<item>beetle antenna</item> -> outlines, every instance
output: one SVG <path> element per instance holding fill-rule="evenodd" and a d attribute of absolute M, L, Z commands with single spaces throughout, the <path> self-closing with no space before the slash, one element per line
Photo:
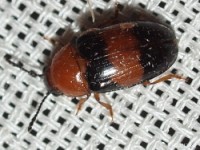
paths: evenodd
<path fill-rule="evenodd" d="M 49 92 L 47 92 L 47 93 L 43 99 L 42 100 L 37 110 L 37 111 L 33 117 L 30 123 L 29 122 L 28 131 L 29 133 L 32 129 L 32 127 L 37 117 L 42 106 L 44 102 L 51 93 Z"/>
<path fill-rule="evenodd" d="M 41 77 L 44 75 L 42 74 L 38 74 L 34 71 L 32 70 L 28 70 L 25 68 L 24 68 L 22 63 L 21 62 L 17 63 L 16 63 L 11 60 L 12 56 L 8 54 L 7 53 L 4 57 L 7 62 L 13 66 L 18 68 L 26 72 L 33 77 L 37 77 L 37 76 Z"/>
<path fill-rule="evenodd" d="M 93 12 L 92 7 L 91 0 L 87 0 L 90 10 L 90 11 L 92 18 L 92 22 L 95 22 L 95 18 L 94 11 Z"/>

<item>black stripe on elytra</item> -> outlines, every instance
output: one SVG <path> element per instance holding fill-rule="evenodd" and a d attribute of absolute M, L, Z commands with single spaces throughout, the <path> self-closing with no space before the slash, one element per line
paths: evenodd
<path fill-rule="evenodd" d="M 144 71 L 143 77 L 143 81 L 151 79 L 164 72 L 165 71 L 173 64 L 177 57 L 178 51 L 175 35 L 172 29 L 171 29 L 160 24 L 149 22 L 138 22 L 134 28 L 133 34 L 135 35 L 138 40 L 140 44 L 140 53 L 141 51 L 140 63 L 142 64 Z"/>
<path fill-rule="evenodd" d="M 88 60 L 88 62 L 86 70 L 86 76 L 90 90 L 93 91 L 102 93 L 118 89 L 121 88 L 115 83 L 113 81 L 112 83 L 109 75 L 105 75 L 105 71 L 108 71 L 113 68 L 113 65 L 108 61 L 106 47 L 107 49 L 107 45 L 103 38 L 98 32 L 94 31 L 95 32 L 89 32 L 84 34 L 78 38 L 76 43 L 78 51 L 82 57 Z"/>
<path fill-rule="evenodd" d="M 104 50 L 106 47 L 107 46 L 103 38 L 98 34 L 97 33 L 99 32 L 95 32 L 96 31 L 92 32 L 89 32 L 84 34 L 78 38 L 76 43 L 77 47 L 77 48 L 79 52 L 82 57 L 87 59 L 90 60 L 95 59 L 93 58 L 103 56 L 105 55 L 105 51 Z"/>
<path fill-rule="evenodd" d="M 90 89 L 93 91 L 102 93 L 111 91 L 115 90 L 120 89 L 120 86 L 115 83 L 111 81 L 110 76 L 111 75 L 105 75 L 104 73 L 107 71 L 111 70 L 113 67 L 113 65 L 109 62 L 107 58 L 104 57 L 103 59 L 93 60 L 95 61 L 90 61 L 87 67 L 87 78 Z"/>

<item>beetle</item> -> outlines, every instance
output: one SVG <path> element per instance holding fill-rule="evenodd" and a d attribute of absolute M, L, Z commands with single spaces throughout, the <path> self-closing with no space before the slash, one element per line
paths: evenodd
<path fill-rule="evenodd" d="M 99 93 L 104 93 L 132 87 L 133 86 L 141 83 L 145 85 L 152 84 L 167 80 L 173 78 L 184 79 L 181 76 L 173 74 L 169 74 L 153 82 L 148 81 L 168 70 L 173 64 L 177 58 L 178 52 L 178 47 L 174 31 L 168 26 L 159 22 L 146 20 L 134 20 L 136 21 L 119 23 L 114 24 L 100 28 L 95 28 L 89 29 L 80 34 L 76 39 L 75 42 L 71 42 L 61 48 L 53 57 L 50 64 L 47 67 L 44 72 L 45 79 L 48 89 L 47 95 L 43 99 L 35 115 L 29 125 L 28 130 L 30 131 L 34 122 L 43 103 L 49 94 L 59 95 L 63 94 L 70 97 L 79 97 L 86 96 L 86 98 L 80 98 L 77 108 L 77 112 L 80 110 L 83 104 L 93 92 L 96 100 L 104 107 L 109 110 L 110 115 L 113 119 L 113 112 L 110 104 L 100 101 Z M 22 66 L 13 62 L 10 55 L 6 55 L 5 58 L 9 63 L 24 70 L 33 76 L 39 76 L 33 71 L 28 71 Z"/>

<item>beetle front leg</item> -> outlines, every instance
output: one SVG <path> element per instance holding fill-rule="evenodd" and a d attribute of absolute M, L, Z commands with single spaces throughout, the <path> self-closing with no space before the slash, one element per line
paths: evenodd
<path fill-rule="evenodd" d="M 113 113 L 112 106 L 110 104 L 103 102 L 100 101 L 100 97 L 98 93 L 94 93 L 94 96 L 97 102 L 99 103 L 108 110 L 109 110 L 110 115 L 112 119 L 113 122 Z"/>
<path fill-rule="evenodd" d="M 143 82 L 143 85 L 146 85 L 144 86 L 154 84 L 161 82 L 166 81 L 170 79 L 174 79 L 173 78 L 186 80 L 186 78 L 182 76 L 174 74 L 169 74 L 165 76 L 164 76 L 157 80 L 153 82 L 147 81 Z"/>

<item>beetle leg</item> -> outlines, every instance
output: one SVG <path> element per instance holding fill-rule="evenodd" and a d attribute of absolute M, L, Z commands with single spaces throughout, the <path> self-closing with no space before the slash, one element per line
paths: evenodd
<path fill-rule="evenodd" d="M 120 5 L 118 1 L 119 0 L 115 0 L 114 13 L 114 15 L 113 15 L 108 19 L 103 20 L 98 26 L 98 28 L 102 28 L 108 26 L 109 25 L 118 24 L 119 22 L 119 14 L 121 10 Z"/>
<path fill-rule="evenodd" d="M 113 113 L 112 106 L 110 104 L 103 102 L 100 101 L 100 97 L 98 93 L 94 93 L 94 96 L 97 102 L 99 103 L 108 110 L 109 110 L 110 115 L 112 119 L 113 122 Z"/>
<path fill-rule="evenodd" d="M 95 18 L 94 11 L 92 9 L 92 4 L 90 0 L 87 0 L 89 6 L 92 19 L 92 22 L 95 22 Z"/>
<path fill-rule="evenodd" d="M 50 38 L 46 36 L 43 37 L 43 38 L 51 43 L 56 46 L 64 46 L 65 44 L 61 41 L 57 39 L 53 38 Z"/>
<path fill-rule="evenodd" d="M 116 0 L 115 1 L 115 14 L 114 18 L 118 18 L 120 10 L 119 6 L 119 2 Z"/>
<path fill-rule="evenodd" d="M 169 75 L 164 76 L 157 80 L 153 82 L 147 81 L 143 82 L 143 85 L 149 85 L 154 84 L 168 80 L 173 78 L 186 80 L 186 78 L 182 76 L 174 74 L 167 74 Z"/>
<path fill-rule="evenodd" d="M 76 116 L 81 109 L 83 105 L 88 98 L 88 97 L 84 98 L 81 98 L 78 103 L 77 105 L 77 109 L 76 114 Z"/>

